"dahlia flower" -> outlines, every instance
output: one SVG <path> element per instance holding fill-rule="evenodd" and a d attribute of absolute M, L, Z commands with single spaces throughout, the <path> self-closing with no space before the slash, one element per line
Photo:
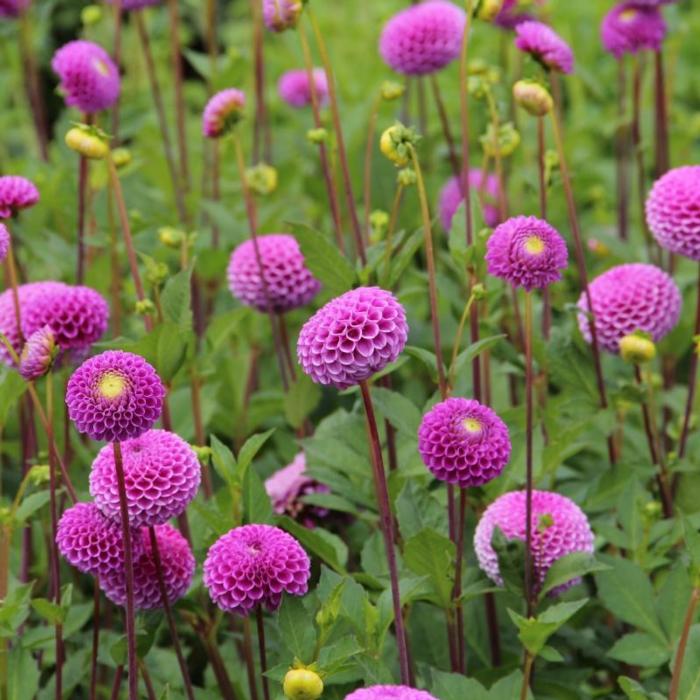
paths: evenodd
<path fill-rule="evenodd" d="M 232 87 L 221 91 L 212 96 L 207 103 L 203 112 L 202 130 L 205 137 L 210 138 L 218 138 L 229 133 L 234 126 L 239 122 L 243 115 L 243 110 L 245 106 L 245 93 Z"/>
<path fill-rule="evenodd" d="M 345 696 L 345 700 L 438 700 L 426 691 L 415 689 L 407 686 L 397 685 L 375 685 L 356 690 Z"/>
<path fill-rule="evenodd" d="M 282 99 L 290 106 L 296 108 L 306 107 L 312 103 L 311 85 L 307 71 L 303 69 L 285 71 L 278 81 L 278 91 Z M 324 106 L 328 101 L 328 85 L 325 71 L 321 68 L 314 68 L 313 73 L 313 82 L 319 105 Z"/>
<path fill-rule="evenodd" d="M 26 381 L 33 381 L 47 374 L 50 370 L 58 350 L 53 331 L 49 325 L 45 325 L 28 337 L 20 355 L 19 372 Z"/>
<path fill-rule="evenodd" d="M 605 15 L 601 25 L 601 37 L 604 49 L 620 60 L 625 54 L 633 54 L 644 50 L 659 51 L 666 34 L 667 27 L 662 14 L 658 7 L 650 6 L 641 6 L 634 0 L 630 0 L 618 4 Z"/>
<path fill-rule="evenodd" d="M 478 191 L 482 196 L 477 198 L 482 200 L 484 223 L 491 228 L 495 227 L 500 221 L 497 204 L 499 193 L 499 185 L 498 178 L 493 174 L 484 175 L 480 169 L 472 168 L 469 172 L 469 183 L 471 191 Z M 452 177 L 445 184 L 440 193 L 438 208 L 441 224 L 446 231 L 450 230 L 453 218 L 459 207 L 464 200 L 462 193 L 460 178 Z"/>
<path fill-rule="evenodd" d="M 0 219 L 7 219 L 16 214 L 19 210 L 33 206 L 39 201 L 39 192 L 35 185 L 29 180 L 21 176 L 12 175 L 0 176 Z"/>
<path fill-rule="evenodd" d="M 296 27 L 303 9 L 303 4 L 302 0 L 262 0 L 263 14 L 264 25 L 271 31 L 279 32 Z"/>
<path fill-rule="evenodd" d="M 515 27 L 516 37 L 515 44 L 518 49 L 529 54 L 539 62 L 547 69 L 568 74 L 573 71 L 574 61 L 573 52 L 569 46 L 552 28 L 545 24 L 537 21 L 525 21 L 520 23 Z"/>

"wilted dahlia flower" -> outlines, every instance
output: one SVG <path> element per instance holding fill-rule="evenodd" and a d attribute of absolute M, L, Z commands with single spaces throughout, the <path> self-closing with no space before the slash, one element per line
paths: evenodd
<path fill-rule="evenodd" d="M 379 47 L 382 58 L 394 71 L 409 75 L 422 75 L 435 72 L 443 68 L 459 56 L 466 20 L 466 16 L 463 10 L 450 2 L 443 0 L 430 0 L 398 12 L 386 23 L 381 34 Z"/>
<path fill-rule="evenodd" d="M 302 68 L 285 72 L 278 81 L 278 91 L 282 99 L 292 107 L 301 108 L 310 105 L 312 101 L 311 86 L 307 71 Z M 319 105 L 324 106 L 328 101 L 328 85 L 325 71 L 321 68 L 314 68 L 313 73 L 313 80 Z"/>
<path fill-rule="evenodd" d="M 201 469 L 197 455 L 187 442 L 174 433 L 163 430 L 153 429 L 136 438 L 124 442 L 121 444 L 129 521 L 132 526 L 149 526 L 162 524 L 182 513 L 196 494 L 200 483 Z M 113 445 L 109 444 L 102 448 L 93 462 L 90 475 L 90 492 L 96 504 L 105 515 L 118 520 L 120 516 L 119 492 L 115 466 Z"/>
<path fill-rule="evenodd" d="M 191 583 L 196 563 L 189 544 L 179 531 L 167 524 L 154 527 L 167 599 L 170 605 L 185 595 Z M 148 528 L 143 528 L 132 540 L 139 543 L 140 554 L 133 559 L 134 590 L 134 604 L 136 609 L 149 610 L 163 607 L 155 560 Z M 123 569 L 100 578 L 100 585 L 108 598 L 117 605 L 124 606 L 126 602 L 126 583 Z"/>
<path fill-rule="evenodd" d="M 239 301 L 262 312 L 270 311 L 282 313 L 308 304 L 319 291 L 320 284 L 307 268 L 299 245 L 293 236 L 286 234 L 269 234 L 256 237 L 264 274 L 264 283 L 260 271 L 253 241 L 248 240 L 238 246 L 232 253 L 227 272 L 230 291 Z"/>
<path fill-rule="evenodd" d="M 26 381 L 33 381 L 47 374 L 50 370 L 58 350 L 53 332 L 49 325 L 45 325 L 28 337 L 20 355 L 19 372 Z"/>
<path fill-rule="evenodd" d="M 642 263 L 617 265 L 595 278 L 588 287 L 593 307 L 598 343 L 605 350 L 616 355 L 619 351 L 619 341 L 625 336 L 636 331 L 648 332 L 657 343 L 678 323 L 682 300 L 677 285 L 669 275 L 656 266 Z M 591 335 L 587 313 L 589 309 L 586 297 L 582 294 L 578 302 L 578 321 L 580 329 L 587 342 L 591 343 Z"/>
<path fill-rule="evenodd" d="M 425 465 L 438 479 L 464 488 L 482 485 L 499 476 L 510 458 L 511 444 L 507 426 L 494 411 L 474 400 L 453 397 L 439 403 L 424 415 L 418 433 L 418 448 Z"/>
<path fill-rule="evenodd" d="M 295 27 L 303 10 L 303 4 L 302 0 L 262 0 L 263 14 L 263 19 L 266 27 L 273 32 L 280 32 Z"/>
<path fill-rule="evenodd" d="M 405 310 L 391 292 L 375 287 L 361 287 L 345 293 L 329 302 L 312 316 L 301 329 L 297 345 L 297 355 L 304 372 L 310 376 L 314 382 L 342 389 L 355 385 L 369 378 L 397 358 L 406 344 L 408 333 Z"/>
<path fill-rule="evenodd" d="M 515 28 L 516 36 L 515 44 L 518 49 L 529 54 L 546 68 L 551 70 L 568 74 L 573 71 L 574 61 L 573 52 L 569 46 L 552 28 L 545 24 L 537 21 L 527 21 L 519 23 Z"/>
<path fill-rule="evenodd" d="M 10 235 L 8 229 L 4 224 L 0 223 L 0 262 L 4 261 L 8 254 L 11 241 Z"/>
<path fill-rule="evenodd" d="M 120 91 L 120 79 L 118 69 L 107 52 L 100 46 L 90 41 L 76 40 L 66 44 L 56 51 L 51 62 L 52 68 L 60 80 L 60 90 L 64 95 L 66 104 L 89 114 L 110 108 L 117 101 Z"/>
<path fill-rule="evenodd" d="M 493 174 L 484 175 L 480 169 L 472 168 L 469 172 L 469 184 L 472 191 L 481 191 L 483 198 L 483 216 L 485 224 L 489 227 L 495 227 L 499 222 L 498 208 L 496 204 L 499 196 L 499 185 L 498 178 Z M 441 190 L 438 205 L 440 221 L 446 231 L 450 230 L 453 218 L 459 207 L 464 200 L 462 193 L 460 178 L 452 176 Z"/>
<path fill-rule="evenodd" d="M 35 185 L 29 180 L 21 176 L 13 175 L 0 176 L 0 219 L 8 219 L 22 209 L 30 207 L 39 202 L 39 192 Z"/>
<path fill-rule="evenodd" d="M 626 54 L 630 54 L 645 50 L 658 51 L 665 37 L 667 28 L 662 14 L 658 7 L 650 6 L 640 6 L 636 0 L 619 3 L 605 15 L 601 25 L 601 37 L 604 49 L 619 59 Z"/>
<path fill-rule="evenodd" d="M 296 539 L 282 530 L 273 526 L 252 524 L 233 529 L 218 539 L 209 549 L 203 568 L 203 581 L 213 602 L 222 610 L 246 615 L 260 604 L 272 611 L 279 607 L 283 593 L 300 596 L 307 592 L 310 573 L 310 559 Z"/>
<path fill-rule="evenodd" d="M 535 288 L 543 288 L 561 278 L 561 271 L 567 266 L 568 254 L 565 242 L 559 233 L 546 221 L 530 216 L 518 216 L 509 219 L 497 227 L 487 242 L 487 252 L 485 258 L 488 264 L 488 273 L 504 279 L 514 286 L 530 291 Z"/>
<path fill-rule="evenodd" d="M 70 377 L 66 391 L 66 402 L 70 419 L 74 422 L 79 432 L 87 434 L 91 439 L 120 442 L 138 437 L 151 428 L 161 413 L 165 390 L 154 368 L 140 356 L 127 352 L 115 350 L 104 352 L 84 362 Z"/>
<path fill-rule="evenodd" d="M 204 136 L 208 138 L 218 138 L 228 133 L 242 118 L 245 105 L 245 93 L 232 87 L 221 91 L 212 96 L 207 103 L 203 112 L 202 131 Z"/>
<path fill-rule="evenodd" d="M 426 691 L 415 689 L 407 686 L 397 685 L 376 685 L 356 690 L 345 696 L 345 700 L 438 700 Z"/>
<path fill-rule="evenodd" d="M 532 492 L 532 555 L 535 580 L 540 587 L 547 572 L 554 562 L 564 556 L 576 552 L 592 553 L 594 549 L 594 537 L 585 514 L 572 500 L 556 493 L 536 490 Z M 475 530 L 474 545 L 479 565 L 489 578 L 499 585 L 503 584 L 499 571 L 498 558 L 491 544 L 494 528 L 498 527 L 508 540 L 526 541 L 526 491 L 508 492 L 494 501 L 484 512 Z M 557 590 L 561 590 L 577 583 L 579 579 L 573 579 Z"/>
<path fill-rule="evenodd" d="M 700 262 L 700 166 L 682 166 L 669 171 L 657 180 L 652 187 L 646 201 L 646 217 L 649 228 L 657 241 L 663 248 Z"/>

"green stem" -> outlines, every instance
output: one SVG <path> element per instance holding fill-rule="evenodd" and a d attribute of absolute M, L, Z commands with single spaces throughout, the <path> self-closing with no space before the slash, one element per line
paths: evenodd
<path fill-rule="evenodd" d="M 473 291 L 472 291 L 465 305 L 458 327 L 455 337 L 454 342 L 451 359 L 448 371 L 448 383 L 450 387 L 453 386 L 454 380 L 455 363 L 458 355 L 465 325 L 470 313 L 475 297 Z"/>
<path fill-rule="evenodd" d="M 700 590 L 697 586 L 693 588 L 686 612 L 684 620 L 683 628 L 675 658 L 672 674 L 672 679 L 669 694 L 669 700 L 677 700 L 679 691 L 680 681 L 686 648 L 690 631 L 693 621 L 698 602 L 700 599 Z"/>
<path fill-rule="evenodd" d="M 523 678 L 520 694 L 520 700 L 527 700 L 533 664 L 534 664 L 534 657 L 528 652 L 526 652 L 524 661 Z"/>

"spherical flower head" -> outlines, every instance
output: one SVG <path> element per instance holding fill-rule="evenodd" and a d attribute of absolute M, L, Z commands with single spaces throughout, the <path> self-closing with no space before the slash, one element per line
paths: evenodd
<path fill-rule="evenodd" d="M 190 445 L 177 435 L 169 431 L 153 429 L 136 438 L 126 441 L 121 444 L 129 521 L 133 527 L 160 525 L 183 513 L 196 494 L 200 483 L 201 471 L 199 460 Z M 120 519 L 119 492 L 114 459 L 114 447 L 110 444 L 102 448 L 93 462 L 89 480 L 91 494 L 96 504 L 104 514 L 113 519 Z"/>
<path fill-rule="evenodd" d="M 423 75 L 433 73 L 443 68 L 459 56 L 467 16 L 463 10 L 450 2 L 443 0 L 430 0 L 398 12 L 384 26 L 380 39 L 379 51 L 386 64 L 397 72 L 408 75 Z"/>
<path fill-rule="evenodd" d="M 682 299 L 677 285 L 667 273 L 653 265 L 640 263 L 618 265 L 595 278 L 588 287 L 593 308 L 597 338 L 600 347 L 613 354 L 618 354 L 620 340 L 626 335 L 639 331 L 649 334 L 654 342 L 661 340 L 677 323 L 680 315 Z M 588 343 L 592 341 L 588 314 L 590 309 L 583 293 L 578 302 L 578 321 L 581 332 Z"/>
<path fill-rule="evenodd" d="M 0 262 L 4 261 L 8 254 L 11 242 L 10 234 L 7 228 L 4 224 L 0 223 Z"/>
<path fill-rule="evenodd" d="M 475 400 L 453 397 L 439 403 L 424 415 L 418 431 L 418 449 L 425 464 L 437 479 L 464 488 L 483 485 L 499 476 L 510 459 L 511 443 L 507 426 L 494 411 Z"/>
<path fill-rule="evenodd" d="M 278 80 L 278 91 L 281 98 L 290 106 L 296 108 L 306 107 L 312 103 L 311 85 L 307 71 L 302 69 L 286 71 Z M 316 95 L 320 106 L 325 106 L 328 101 L 328 83 L 325 71 L 320 68 L 314 68 L 312 72 Z"/>
<path fill-rule="evenodd" d="M 345 700 L 437 700 L 435 697 L 426 691 L 415 689 L 407 686 L 399 685 L 375 685 L 356 690 L 345 696 Z"/>
<path fill-rule="evenodd" d="M 12 175 L 0 176 L 0 219 L 7 219 L 16 214 L 19 210 L 33 206 L 39 201 L 39 192 L 35 185 L 29 180 L 21 176 Z"/>
<path fill-rule="evenodd" d="M 20 16 L 24 10 L 28 7 L 30 0 L 0 0 L 0 18 L 15 18 Z"/>
<path fill-rule="evenodd" d="M 263 275 L 261 275 L 254 244 L 250 239 L 239 245 L 232 253 L 227 272 L 230 292 L 242 303 L 263 312 L 271 311 L 281 313 L 304 306 L 310 302 L 320 289 L 320 283 L 307 268 L 298 243 L 293 236 L 286 234 L 270 234 L 257 237 L 258 246 Z"/>
<path fill-rule="evenodd" d="M 573 71 L 574 61 L 573 52 L 567 43 L 549 26 L 541 22 L 528 20 L 520 23 L 515 27 L 516 37 L 515 44 L 518 49 L 531 55 L 547 69 L 568 74 Z"/>
<path fill-rule="evenodd" d="M 513 95 L 515 102 L 533 116 L 540 117 L 544 117 L 552 111 L 554 105 L 552 96 L 544 85 L 538 82 L 530 80 L 519 80 L 513 86 Z"/>
<path fill-rule="evenodd" d="M 242 118 L 245 105 L 245 93 L 232 87 L 221 91 L 212 96 L 207 103 L 203 112 L 202 129 L 204 136 L 208 138 L 218 138 L 229 133 Z"/>
<path fill-rule="evenodd" d="M 520 12 L 518 0 L 504 0 L 502 7 L 500 11 L 494 20 L 494 24 L 504 29 L 513 30 L 519 24 L 533 19 L 532 15 Z"/>
<path fill-rule="evenodd" d="M 102 577 L 115 574 L 123 575 L 124 565 L 124 552 L 121 526 L 118 521 L 111 520 L 103 515 L 94 503 L 80 502 L 69 508 L 63 513 L 59 521 L 56 536 L 56 542 L 62 556 L 72 565 L 81 571 Z M 141 540 L 132 536 L 135 555 L 142 552 Z"/>
<path fill-rule="evenodd" d="M 312 316 L 301 329 L 297 346 L 298 359 L 304 371 L 316 383 L 344 389 L 366 380 L 397 358 L 406 344 L 408 333 L 405 310 L 391 292 L 375 287 L 361 287 L 345 293 L 329 302 Z"/>
<path fill-rule="evenodd" d="M 592 553 L 594 549 L 594 537 L 585 514 L 572 500 L 556 493 L 536 490 L 532 492 L 532 517 L 531 521 L 532 543 L 531 549 L 536 585 L 541 586 L 547 572 L 554 562 L 567 555 L 576 552 Z M 491 544 L 494 528 L 498 527 L 508 540 L 526 541 L 526 491 L 513 491 L 500 496 L 485 510 L 477 526 L 474 537 L 474 546 L 480 567 L 492 581 L 499 585 L 504 585 L 499 570 L 497 555 Z M 580 579 L 573 579 L 554 591 L 559 592 L 577 583 Z"/>
<path fill-rule="evenodd" d="M 300 596 L 307 592 L 310 573 L 310 562 L 309 557 L 296 539 L 279 528 L 267 525 L 252 524 L 232 529 L 216 541 L 209 550 L 203 568 L 203 581 L 213 602 L 222 610 L 247 615 L 257 606 L 263 605 L 272 612 L 279 607 L 283 593 Z"/>
<path fill-rule="evenodd" d="M 314 671 L 308 668 L 292 668 L 286 673 L 283 683 L 283 691 L 287 700 L 316 700 L 321 697 L 323 693 L 324 685 L 320 675 Z"/>
<path fill-rule="evenodd" d="M 92 114 L 112 107 L 118 99 L 120 91 L 120 79 L 118 69 L 107 52 L 100 46 L 90 41 L 76 40 L 66 44 L 56 51 L 51 62 L 53 71 L 58 75 L 60 82 L 60 89 L 64 95 L 67 105 L 78 109 L 85 113 Z"/>
<path fill-rule="evenodd" d="M 491 228 L 495 227 L 500 221 L 497 203 L 500 191 L 498 179 L 494 174 L 485 174 L 481 169 L 473 168 L 469 172 L 469 181 L 470 189 L 479 193 L 478 199 L 482 204 L 482 214 L 486 225 Z M 459 177 L 451 177 L 440 191 L 438 208 L 441 224 L 446 231 L 450 231 L 452 224 L 453 217 L 464 200 L 460 179 Z"/>
<path fill-rule="evenodd" d="M 33 381 L 47 374 L 52 366 L 58 350 L 53 331 L 49 325 L 45 325 L 28 337 L 20 355 L 19 372 L 26 381 Z"/>
<path fill-rule="evenodd" d="M 70 419 L 74 422 L 79 432 L 87 434 L 92 439 L 113 442 L 121 442 L 138 437 L 151 428 L 161 414 L 165 390 L 154 368 L 140 356 L 127 352 L 115 350 L 104 352 L 84 362 L 70 377 L 66 391 L 66 402 Z"/>
<path fill-rule="evenodd" d="M 601 25 L 601 37 L 604 49 L 620 60 L 625 54 L 633 54 L 644 50 L 659 51 L 666 34 L 667 27 L 660 9 L 654 6 L 640 6 L 636 0 L 619 3 L 605 15 Z"/>
<path fill-rule="evenodd" d="M 162 0 L 121 0 L 121 9 L 124 11 L 138 10 L 146 7 L 160 5 Z M 112 5 L 116 4 L 115 0 L 107 0 L 108 3 Z"/>
<path fill-rule="evenodd" d="M 296 27 L 303 9 L 303 4 L 302 0 L 262 0 L 263 18 L 265 26 L 271 31 L 276 32 L 281 32 Z"/>
<path fill-rule="evenodd" d="M 191 584 L 196 564 L 192 551 L 187 541 L 178 530 L 167 524 L 154 527 L 167 601 L 172 604 L 185 595 Z M 139 542 L 140 556 L 135 556 L 133 568 L 134 578 L 134 603 L 137 610 L 149 610 L 161 608 L 163 603 L 159 583 L 155 558 L 148 528 L 137 531 L 133 540 Z M 123 567 L 122 569 L 100 579 L 100 584 L 107 597 L 117 605 L 126 606 L 126 584 Z"/>
<path fill-rule="evenodd" d="M 657 241 L 663 248 L 700 262 L 700 166 L 682 166 L 669 171 L 656 181 L 649 192 L 646 202 L 646 217 L 649 228 Z"/>
<path fill-rule="evenodd" d="M 565 242 L 559 233 L 546 221 L 530 216 L 519 216 L 510 219 L 499 225 L 487 241 L 487 253 L 485 257 L 488 264 L 488 272 L 507 281 L 515 287 L 521 287 L 528 291 L 537 288 L 544 288 L 561 278 L 561 272 L 568 264 L 568 254 Z"/>

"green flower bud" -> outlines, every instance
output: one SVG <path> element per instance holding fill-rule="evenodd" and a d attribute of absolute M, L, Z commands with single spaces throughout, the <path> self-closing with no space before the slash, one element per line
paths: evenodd
<path fill-rule="evenodd" d="M 158 229 L 159 241 L 165 246 L 173 248 L 180 248 L 186 235 L 185 232 L 182 231 L 173 227 L 162 227 Z"/>
<path fill-rule="evenodd" d="M 635 332 L 627 335 L 620 339 L 619 344 L 620 354 L 625 361 L 636 365 L 647 363 L 654 359 L 656 355 L 656 347 L 653 341 L 649 335 L 644 333 Z"/>
<path fill-rule="evenodd" d="M 246 170 L 246 179 L 249 189 L 256 194 L 263 196 L 270 194 L 277 188 L 278 180 L 277 170 L 273 167 L 264 163 L 258 163 L 258 164 Z"/>
<path fill-rule="evenodd" d="M 204 464 L 208 463 L 210 459 L 212 454 L 212 449 L 208 446 L 190 445 L 196 455 L 199 461 Z"/>
<path fill-rule="evenodd" d="M 324 687 L 321 677 L 315 672 L 309 669 L 295 668 L 288 671 L 284 679 L 283 688 L 285 696 L 290 700 L 316 700 L 321 697 Z"/>
<path fill-rule="evenodd" d="M 404 94 L 406 89 L 404 84 L 392 81 L 384 81 L 381 87 L 381 96 L 383 100 L 389 101 L 396 100 Z"/>
<path fill-rule="evenodd" d="M 84 7 L 81 12 L 81 22 L 85 27 L 92 26 L 100 22 L 102 18 L 102 8 L 98 5 L 92 4 Z"/>
<path fill-rule="evenodd" d="M 146 262 L 146 278 L 149 283 L 154 286 L 159 286 L 163 284 L 169 275 L 169 269 L 166 263 L 156 261 L 152 259 L 148 259 Z"/>
<path fill-rule="evenodd" d="M 105 134 L 95 127 L 84 125 L 76 125 L 67 132 L 65 138 L 65 142 L 68 147 L 86 158 L 98 160 L 106 157 L 109 152 L 109 146 Z"/>
<path fill-rule="evenodd" d="M 414 129 L 405 126 L 397 121 L 394 125 L 386 129 L 382 134 L 380 140 L 380 150 L 386 157 L 397 165 L 401 167 L 408 165 L 410 158 L 410 147 L 415 145 L 420 138 Z"/>
<path fill-rule="evenodd" d="M 28 476 L 29 483 L 30 483 L 34 486 L 40 486 L 49 482 L 50 476 L 50 470 L 49 465 L 41 464 L 36 464 L 31 467 Z"/>
<path fill-rule="evenodd" d="M 325 143 L 328 139 L 328 131 L 324 128 L 315 128 L 307 130 L 307 138 L 310 142 L 314 144 L 318 144 Z"/>
<path fill-rule="evenodd" d="M 485 134 L 480 137 L 480 140 L 485 153 L 491 157 L 495 157 L 499 152 L 501 157 L 509 157 L 516 149 L 520 143 L 520 135 L 511 122 L 506 122 L 500 126 L 497 136 L 492 124 L 490 124 Z"/>
<path fill-rule="evenodd" d="M 135 305 L 135 312 L 139 315 L 145 316 L 154 314 L 156 310 L 154 303 L 149 299 L 144 299 L 142 300 L 138 300 Z"/>
<path fill-rule="evenodd" d="M 476 16 L 483 21 L 490 22 L 494 20 L 502 8 L 503 4 L 503 0 L 482 0 L 478 4 L 476 11 Z"/>
<path fill-rule="evenodd" d="M 123 147 L 119 147 L 112 151 L 112 159 L 114 164 L 117 168 L 121 168 L 126 166 L 131 163 L 132 159 L 132 155 L 129 149 Z"/>
<path fill-rule="evenodd" d="M 546 87 L 536 81 L 528 80 L 519 80 L 513 86 L 513 95 L 516 103 L 533 116 L 542 117 L 551 112 L 553 108 L 553 99 Z"/>
<path fill-rule="evenodd" d="M 486 290 L 483 284 L 477 282 L 472 288 L 471 292 L 473 297 L 475 301 L 483 300 L 486 296 Z"/>
<path fill-rule="evenodd" d="M 407 187 L 415 185 L 417 178 L 415 171 L 411 168 L 402 168 L 397 175 L 397 183 L 403 187 Z"/>

